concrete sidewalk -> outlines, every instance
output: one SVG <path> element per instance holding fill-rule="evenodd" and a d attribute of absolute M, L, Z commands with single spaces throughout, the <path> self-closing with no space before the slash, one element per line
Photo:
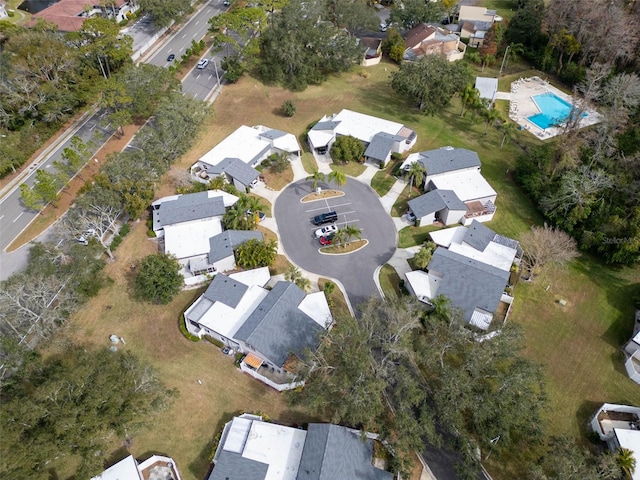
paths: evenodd
<path fill-rule="evenodd" d="M 380 200 L 387 213 L 391 214 L 391 210 L 400 195 L 401 195 L 407 184 L 404 179 L 398 179 L 391 188 L 387 194 L 380 198 Z"/>

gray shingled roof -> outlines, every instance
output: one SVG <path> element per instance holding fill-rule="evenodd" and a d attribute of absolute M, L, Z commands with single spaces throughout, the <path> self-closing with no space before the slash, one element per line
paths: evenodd
<path fill-rule="evenodd" d="M 390 134 L 383 132 L 379 132 L 373 137 L 364 154 L 365 157 L 372 158 L 376 160 L 385 161 L 387 160 L 387 156 L 391 153 L 394 143 L 395 142 L 404 141 L 404 137 L 399 137 L 396 135 Z"/>
<path fill-rule="evenodd" d="M 248 286 L 231 278 L 224 274 L 220 273 L 213 278 L 203 296 L 205 298 L 209 300 L 213 303 L 220 302 L 232 308 L 236 308 L 248 288 Z"/>
<path fill-rule="evenodd" d="M 444 173 L 472 167 L 480 167 L 480 160 L 476 152 L 461 148 L 444 147 L 444 148 L 420 152 L 419 160 L 427 170 L 427 174 L 431 175 Z"/>
<path fill-rule="evenodd" d="M 210 175 L 214 175 L 218 176 L 224 173 L 226 168 L 235 160 L 240 160 L 236 158 L 231 158 L 227 157 L 215 165 L 211 165 L 207 164 L 205 168 L 207 173 Z"/>
<path fill-rule="evenodd" d="M 322 131 L 326 130 L 333 131 L 339 125 L 340 121 L 325 121 L 323 122 L 319 122 L 315 124 L 312 128 L 312 130 L 322 130 Z"/>
<path fill-rule="evenodd" d="M 467 211 L 467 207 L 457 196 L 453 190 L 442 190 L 436 189 L 409 201 L 408 206 L 417 218 L 420 218 L 424 216 L 447 208 L 451 210 Z"/>
<path fill-rule="evenodd" d="M 249 231 L 227 230 L 209 239 L 210 249 L 208 256 L 208 260 L 210 264 L 225 258 L 233 254 L 233 249 L 239 245 L 251 239 L 263 240 L 262 232 L 256 231 Z"/>
<path fill-rule="evenodd" d="M 287 132 L 275 129 L 272 129 L 268 131 L 260 134 L 260 136 L 273 140 L 287 135 Z"/>
<path fill-rule="evenodd" d="M 221 215 L 225 213 L 223 198 L 219 196 L 211 198 L 208 197 L 208 192 L 200 192 L 196 193 L 180 195 L 178 198 L 161 203 L 158 208 L 153 210 L 153 227 L 155 231 L 167 225 L 168 225 Z"/>
<path fill-rule="evenodd" d="M 373 448 L 373 440 L 367 440 L 363 442 L 359 433 L 353 432 L 344 427 L 330 424 L 309 424 L 306 438 L 296 480 L 392 480 L 393 474 L 376 468 L 372 466 Z"/>
<path fill-rule="evenodd" d="M 439 284 L 437 294 L 442 294 L 451 300 L 453 305 L 462 309 L 464 313 L 464 319 L 468 322 L 477 307 L 493 314 L 496 310 L 509 278 L 509 272 L 456 253 L 439 246 L 434 253 L 432 259 L 427 268 L 431 272 L 441 273 L 443 277 L 438 280 Z"/>
<path fill-rule="evenodd" d="M 234 338 L 244 341 L 275 365 L 282 366 L 291 352 L 302 358 L 305 349 L 315 350 L 319 343 L 319 336 L 323 329 L 320 325 L 299 309 L 298 306 L 305 297 L 305 293 L 293 283 L 280 281 L 272 289 L 235 334 Z"/>
<path fill-rule="evenodd" d="M 225 167 L 224 172 L 230 176 L 234 179 L 245 185 L 249 185 L 253 181 L 259 177 L 260 173 L 255 169 L 239 159 L 233 159 L 229 165 Z"/>
<path fill-rule="evenodd" d="M 265 480 L 269 466 L 268 464 L 245 458 L 240 454 L 223 450 L 219 456 L 214 468 L 208 478 L 208 480 Z"/>
<path fill-rule="evenodd" d="M 496 233 L 488 227 L 474 219 L 466 231 L 463 241 L 479 251 L 484 251 L 490 242 L 494 240 Z"/>

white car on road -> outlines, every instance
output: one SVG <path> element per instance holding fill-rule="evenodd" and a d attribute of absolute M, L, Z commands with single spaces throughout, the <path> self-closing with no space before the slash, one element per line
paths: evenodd
<path fill-rule="evenodd" d="M 319 229 L 315 231 L 315 235 L 317 239 L 318 238 L 333 234 L 335 234 L 338 230 L 337 226 L 335 225 L 330 225 Z"/>

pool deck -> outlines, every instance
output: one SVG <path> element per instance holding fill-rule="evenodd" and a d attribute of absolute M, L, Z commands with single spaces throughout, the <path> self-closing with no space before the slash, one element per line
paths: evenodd
<path fill-rule="evenodd" d="M 554 126 L 543 129 L 528 120 L 528 117 L 542 112 L 541 111 L 531 97 L 544 93 L 552 93 L 568 102 L 569 104 L 573 103 L 572 96 L 566 94 L 539 77 L 522 78 L 516 81 L 511 84 L 511 92 L 497 92 L 496 97 L 497 100 L 508 100 L 510 104 L 509 118 L 526 130 L 540 139 L 543 140 L 559 135 L 563 130 L 559 127 Z M 601 122 L 601 116 L 594 110 L 589 108 L 585 110 L 588 115 L 580 120 L 580 128 Z"/>

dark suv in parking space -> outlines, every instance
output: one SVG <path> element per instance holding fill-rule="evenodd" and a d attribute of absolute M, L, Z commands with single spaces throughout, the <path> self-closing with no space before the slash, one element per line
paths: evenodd
<path fill-rule="evenodd" d="M 337 213 L 334 211 L 326 213 L 325 213 L 318 215 L 313 218 L 312 223 L 315 225 L 320 225 L 328 223 L 332 223 L 337 221 Z"/>

